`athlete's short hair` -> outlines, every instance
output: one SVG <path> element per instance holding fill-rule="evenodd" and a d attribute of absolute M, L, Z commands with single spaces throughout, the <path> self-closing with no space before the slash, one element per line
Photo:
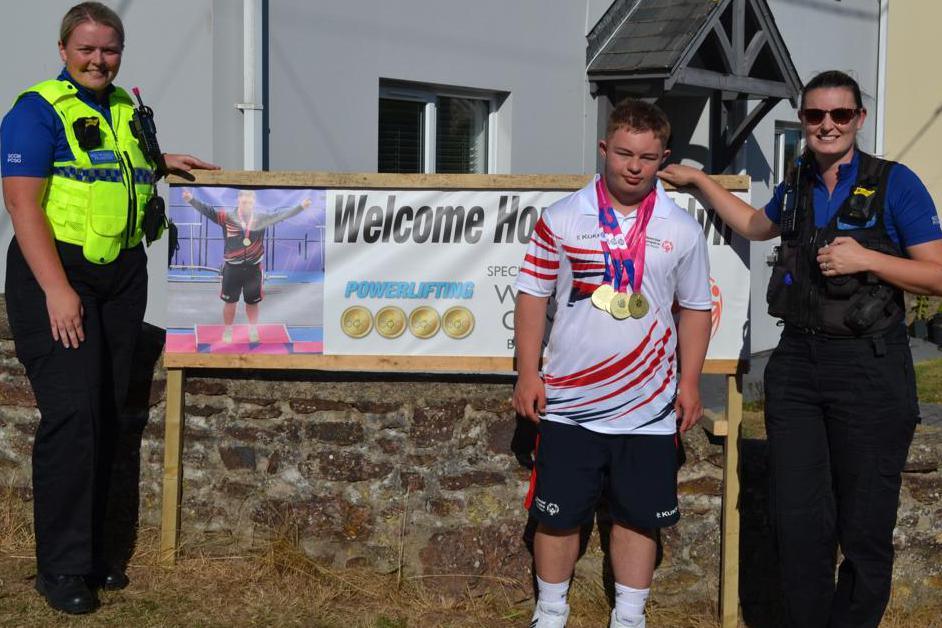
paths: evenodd
<path fill-rule="evenodd" d="M 671 127 L 667 116 L 662 109 L 655 105 L 638 99 L 626 98 L 618 103 L 609 116 L 606 131 L 606 137 L 610 138 L 618 129 L 625 129 L 635 132 L 651 131 L 661 142 L 666 149 L 671 133 Z"/>

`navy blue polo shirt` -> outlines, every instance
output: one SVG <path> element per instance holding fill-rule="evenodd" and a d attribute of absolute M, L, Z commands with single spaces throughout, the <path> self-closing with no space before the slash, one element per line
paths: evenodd
<path fill-rule="evenodd" d="M 915 173 L 903 164 L 896 163 L 892 166 L 888 177 L 885 201 L 885 225 L 889 236 L 901 249 L 931 241 L 942 239 L 939 217 L 929 192 Z M 816 227 L 822 228 L 828 224 L 850 194 L 858 175 L 859 161 L 859 152 L 855 151 L 852 161 L 838 166 L 838 181 L 831 195 L 815 163 L 815 183 L 813 193 L 813 201 Z M 782 205 L 786 183 L 776 187 L 772 198 L 765 207 L 765 214 L 776 224 L 780 223 Z"/>
<path fill-rule="evenodd" d="M 39 93 L 32 92 L 22 96 L 4 117 L 0 126 L 0 177 L 21 176 L 46 178 L 52 175 L 54 163 L 58 161 L 72 161 L 74 157 L 67 140 L 62 120 L 50 104 Z M 107 99 L 104 105 L 100 104 L 98 95 L 75 82 L 64 68 L 57 79 L 69 81 L 76 86 L 78 98 L 103 115 L 110 125 L 111 117 Z M 109 86 L 109 94 L 115 89 Z"/>

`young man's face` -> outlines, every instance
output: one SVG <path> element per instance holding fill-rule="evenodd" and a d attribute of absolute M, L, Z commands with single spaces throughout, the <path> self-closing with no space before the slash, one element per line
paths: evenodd
<path fill-rule="evenodd" d="M 251 194 L 238 194 L 238 210 L 240 214 L 246 216 L 251 215 L 254 209 L 255 197 Z"/>
<path fill-rule="evenodd" d="M 631 205 L 640 202 L 655 185 L 657 172 L 670 152 L 651 130 L 639 132 L 622 127 L 605 139 L 599 142 L 599 149 L 604 162 L 604 174 L 607 187 L 615 200 L 624 205 Z"/>

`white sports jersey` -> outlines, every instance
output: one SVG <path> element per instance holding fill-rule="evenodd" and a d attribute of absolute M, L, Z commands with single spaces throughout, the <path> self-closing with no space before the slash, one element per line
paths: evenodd
<path fill-rule="evenodd" d="M 659 181 L 655 206 L 646 233 L 646 253 L 641 291 L 651 306 L 644 318 L 619 320 L 592 305 L 591 293 L 601 284 L 605 268 L 601 246 L 595 180 L 586 187 L 554 203 L 544 211 L 535 228 L 515 286 L 518 290 L 541 298 L 556 294 L 557 308 L 546 350 L 543 373 L 547 397 L 545 420 L 581 425 L 598 433 L 669 434 L 676 432 L 676 329 L 671 307 L 675 303 L 688 309 L 709 310 L 711 305 L 707 246 L 699 224 L 667 196 Z M 616 211 L 622 233 L 628 235 L 637 211 L 626 217 Z"/>

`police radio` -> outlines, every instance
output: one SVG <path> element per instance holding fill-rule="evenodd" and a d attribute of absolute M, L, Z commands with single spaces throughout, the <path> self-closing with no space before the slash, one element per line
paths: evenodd
<path fill-rule="evenodd" d="M 165 176 L 168 171 L 165 160 L 157 139 L 153 110 L 143 103 L 139 88 L 134 87 L 132 91 L 137 100 L 138 104 L 133 113 L 129 123 L 132 134 L 138 141 L 140 147 L 147 159 L 156 165 L 155 180 Z M 148 246 L 159 238 L 166 227 L 169 235 L 168 250 L 168 266 L 178 246 L 176 226 L 167 219 L 164 200 L 155 193 L 145 205 L 142 223 L 142 229 Z"/>
<path fill-rule="evenodd" d="M 131 90 L 136 97 L 138 105 L 134 110 L 130 122 L 131 133 L 138 141 L 142 151 L 149 160 L 157 166 L 157 179 L 167 174 L 167 169 L 163 154 L 160 149 L 156 134 L 153 110 L 144 104 L 141 97 L 139 88 L 135 87 Z"/>
<path fill-rule="evenodd" d="M 780 222 L 781 237 L 785 240 L 792 240 L 797 238 L 800 226 L 801 193 L 803 195 L 802 185 L 804 177 L 804 156 L 800 156 L 793 170 L 786 177 L 786 185 L 782 203 L 782 210 Z"/>

